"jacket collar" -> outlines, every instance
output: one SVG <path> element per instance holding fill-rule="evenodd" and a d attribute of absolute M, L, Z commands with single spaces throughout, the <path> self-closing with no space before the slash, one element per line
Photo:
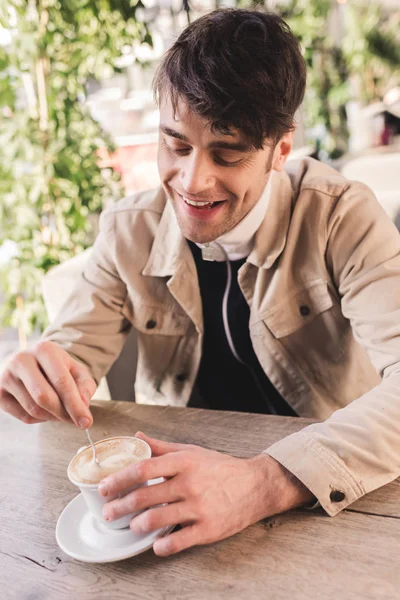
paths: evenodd
<path fill-rule="evenodd" d="M 193 322 L 199 334 L 203 334 L 203 319 L 201 299 L 196 267 L 190 248 L 181 232 L 171 203 L 167 201 L 158 227 L 148 261 L 142 272 L 144 276 L 169 277 L 167 285 L 171 294 Z"/>
<path fill-rule="evenodd" d="M 259 268 L 267 269 L 271 268 L 285 247 L 290 220 L 293 192 L 290 179 L 286 172 L 275 172 L 272 183 L 271 196 L 265 217 L 256 234 L 254 247 L 247 260 L 250 263 Z"/>
<path fill-rule="evenodd" d="M 254 247 L 247 260 L 252 264 L 259 268 L 269 269 L 274 263 L 284 249 L 290 220 L 292 197 L 293 193 L 290 179 L 286 172 L 276 172 L 272 182 L 271 195 L 268 208 L 264 219 L 256 234 Z M 195 273 L 195 265 L 188 245 L 180 229 L 171 203 L 166 199 L 166 204 L 156 233 L 148 261 L 142 273 L 147 276 L 166 277 L 174 275 L 180 266 L 184 266 Z"/>
<path fill-rule="evenodd" d="M 181 262 L 187 260 L 191 253 L 187 243 L 179 227 L 174 210 L 170 201 L 166 200 L 166 204 L 156 231 L 155 236 L 149 257 L 147 263 L 142 272 L 144 276 L 167 277 L 173 275 Z"/>

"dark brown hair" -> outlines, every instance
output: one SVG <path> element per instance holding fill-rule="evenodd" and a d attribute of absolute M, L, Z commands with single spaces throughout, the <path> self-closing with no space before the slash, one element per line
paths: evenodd
<path fill-rule="evenodd" d="M 287 24 L 277 14 L 238 9 L 220 9 L 201 17 L 185 29 L 174 44 L 165 54 L 159 67 L 153 84 L 156 101 L 160 102 L 163 94 L 169 94 L 175 112 L 180 99 L 187 103 L 192 111 L 207 120 L 215 131 L 228 135 L 233 127 L 241 131 L 256 149 L 262 149 L 266 137 L 276 143 L 284 133 L 293 130 L 295 112 L 303 100 L 306 80 L 306 68 L 298 42 Z"/>

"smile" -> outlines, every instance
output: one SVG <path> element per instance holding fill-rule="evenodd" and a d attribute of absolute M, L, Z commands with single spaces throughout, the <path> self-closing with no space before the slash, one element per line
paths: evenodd
<path fill-rule="evenodd" d="M 209 202 L 194 201 L 190 200 L 184 196 L 181 196 L 185 202 L 185 203 L 198 209 L 206 209 L 204 208 L 210 209 L 223 202 L 225 201 L 221 201 Z"/>

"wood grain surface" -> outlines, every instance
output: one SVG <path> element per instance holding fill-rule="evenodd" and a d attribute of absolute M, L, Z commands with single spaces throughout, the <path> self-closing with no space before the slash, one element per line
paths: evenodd
<path fill-rule="evenodd" d="M 208 546 L 197 547 L 168 558 L 157 557 L 151 550 L 127 560 L 103 565 L 81 563 L 67 556 L 58 547 L 54 536 L 57 519 L 68 502 L 77 495 L 77 489 L 67 480 L 66 467 L 79 446 L 86 445 L 85 433 L 65 423 L 47 423 L 28 427 L 1 412 L 0 420 L 0 600 L 91 599 L 124 600 L 128 598 L 178 600 L 234 599 L 311 600 L 400 599 L 400 480 L 369 494 L 332 519 L 322 511 L 297 510 L 263 520 L 230 538 Z M 133 435 L 139 430 L 161 439 L 197 444 L 236 456 L 249 457 L 259 453 L 275 441 L 306 426 L 311 420 L 182 408 L 146 406 L 119 402 L 96 402 L 93 406 L 95 424 L 91 431 L 95 440 L 114 435 Z"/>

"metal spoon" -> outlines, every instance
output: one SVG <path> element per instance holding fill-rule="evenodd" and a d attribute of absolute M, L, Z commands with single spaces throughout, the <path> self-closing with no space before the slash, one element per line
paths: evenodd
<path fill-rule="evenodd" d="M 92 448 L 93 452 L 93 462 L 97 462 L 95 463 L 99 466 L 101 466 L 99 461 L 97 457 L 96 450 L 95 446 L 93 442 L 88 429 L 85 429 L 86 434 L 89 442 Z"/>

